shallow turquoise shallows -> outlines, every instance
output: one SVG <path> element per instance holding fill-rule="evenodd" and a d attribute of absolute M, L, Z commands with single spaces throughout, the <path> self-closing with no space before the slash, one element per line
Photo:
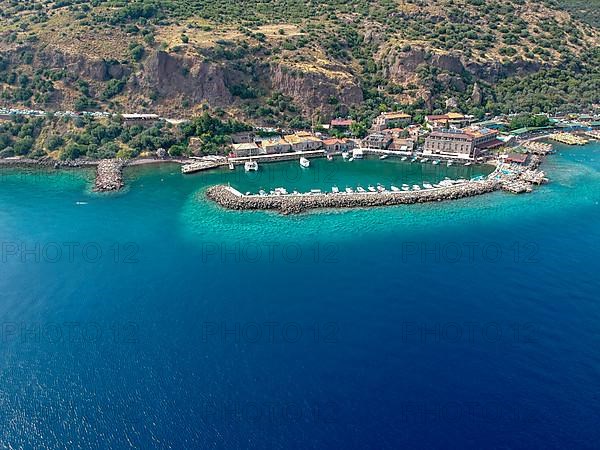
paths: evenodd
<path fill-rule="evenodd" d="M 566 448 L 594 448 L 598 441 L 600 358 L 599 244 L 600 240 L 600 144 L 561 148 L 542 166 L 552 182 L 520 197 L 502 192 L 457 201 L 366 210 L 318 211 L 291 217 L 268 212 L 228 212 L 205 200 L 204 191 L 211 184 L 228 183 L 245 193 L 282 187 L 300 191 L 375 185 L 398 186 L 485 175 L 490 168 L 421 164 L 388 160 L 341 161 L 313 160 L 309 169 L 301 169 L 297 161 L 262 166 L 257 174 L 225 170 L 183 176 L 177 164 L 126 168 L 126 190 L 115 194 L 92 194 L 93 171 L 0 170 L 0 315 L 2 319 L 0 366 L 0 444 L 11 447 L 158 448 Z"/>

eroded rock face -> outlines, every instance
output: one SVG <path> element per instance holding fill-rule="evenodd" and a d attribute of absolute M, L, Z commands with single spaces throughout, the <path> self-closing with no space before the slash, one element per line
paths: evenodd
<path fill-rule="evenodd" d="M 339 113 L 343 115 L 347 113 L 349 107 L 362 102 L 363 98 L 363 93 L 357 82 L 350 78 L 350 75 L 341 80 L 329 77 L 321 73 L 311 72 L 300 74 L 281 66 L 271 66 L 267 74 L 267 80 L 273 90 L 278 91 L 293 98 L 296 104 L 300 105 L 306 113 L 317 111 L 327 114 L 331 114 L 337 106 L 329 103 L 329 98 L 336 98 L 339 103 Z"/>
<path fill-rule="evenodd" d="M 156 51 L 147 57 L 138 81 L 141 88 L 156 91 L 160 96 L 171 97 L 181 96 L 194 103 L 205 101 L 214 106 L 229 106 L 233 101 L 230 91 L 226 86 L 224 70 L 220 65 L 205 62 L 199 59 L 171 54 L 161 51 Z"/>

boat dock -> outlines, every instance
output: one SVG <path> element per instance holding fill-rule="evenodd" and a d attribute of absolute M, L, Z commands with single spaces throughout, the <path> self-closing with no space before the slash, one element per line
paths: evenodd
<path fill-rule="evenodd" d="M 225 157 L 217 156 L 207 156 L 205 157 L 191 157 L 192 162 L 182 165 L 181 170 L 183 174 L 188 174 L 211 169 L 219 167 L 227 164 L 227 160 Z"/>
<path fill-rule="evenodd" d="M 527 141 L 522 143 L 521 146 L 525 149 L 534 154 L 545 155 L 549 154 L 553 152 L 553 148 L 552 144 L 533 140 Z"/>
<path fill-rule="evenodd" d="M 560 132 L 548 135 L 548 138 L 561 143 L 569 145 L 584 145 L 588 143 L 588 140 L 579 136 L 569 133 Z"/>
<path fill-rule="evenodd" d="M 275 162 L 280 161 L 296 160 L 302 157 L 309 159 L 310 158 L 318 158 L 327 156 L 325 150 L 311 150 L 309 151 L 305 151 L 269 154 L 244 157 L 235 157 L 226 159 L 228 162 L 235 165 L 240 165 L 250 161 L 255 161 L 259 163 Z"/>
<path fill-rule="evenodd" d="M 99 161 L 96 169 L 96 173 L 94 191 L 98 192 L 119 191 L 124 185 L 122 176 L 122 172 L 126 162 L 121 159 L 107 159 Z"/>

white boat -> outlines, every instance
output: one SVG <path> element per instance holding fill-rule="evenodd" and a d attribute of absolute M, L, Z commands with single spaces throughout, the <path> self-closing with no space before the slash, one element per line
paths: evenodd
<path fill-rule="evenodd" d="M 450 161 L 447 162 L 447 167 L 448 167 L 452 166 L 452 162 Z"/>
<path fill-rule="evenodd" d="M 79 205 L 87 205 L 88 203 L 89 202 L 77 201 L 76 204 Z"/>
<path fill-rule="evenodd" d="M 362 186 L 358 186 L 356 190 L 357 190 L 357 192 L 361 193 L 365 193 L 366 191 Z"/>
<path fill-rule="evenodd" d="M 406 184 L 403 184 L 402 186 L 402 190 L 405 191 L 406 191 L 410 190 L 410 186 Z"/>
<path fill-rule="evenodd" d="M 369 185 L 367 189 L 371 192 L 376 192 L 376 190 L 374 186 L 370 185 Z"/>
<path fill-rule="evenodd" d="M 320 194 L 323 192 L 319 189 L 311 189 L 310 192 L 312 194 Z"/>
<path fill-rule="evenodd" d="M 384 154 L 379 157 L 380 160 L 384 160 L 388 158 L 389 156 L 388 154 Z"/>
<path fill-rule="evenodd" d="M 345 190 L 346 193 L 350 194 L 354 192 L 354 190 L 352 188 L 348 187 L 346 187 Z"/>
<path fill-rule="evenodd" d="M 229 169 L 231 170 L 235 170 L 235 166 L 233 162 L 230 162 L 229 165 Z"/>
<path fill-rule="evenodd" d="M 413 157 L 411 160 L 411 164 L 412 163 L 416 162 L 418 158 L 417 157 Z"/>
<path fill-rule="evenodd" d="M 255 161 L 248 161 L 244 163 L 244 168 L 246 172 L 255 171 L 259 170 L 258 169 L 258 163 Z"/>
<path fill-rule="evenodd" d="M 428 158 L 424 158 L 419 162 L 424 163 L 425 163 L 429 161 L 429 160 Z"/>
<path fill-rule="evenodd" d="M 301 166 L 305 168 L 308 168 L 310 166 L 310 162 L 307 158 L 301 157 L 299 161 Z"/>
<path fill-rule="evenodd" d="M 327 160 L 331 161 L 333 160 L 333 156 L 330 154 L 327 155 Z"/>
<path fill-rule="evenodd" d="M 268 195 L 267 194 L 266 191 L 261 189 L 260 191 L 259 189 L 259 195 L 264 196 Z"/>
<path fill-rule="evenodd" d="M 429 183 L 424 183 L 423 186 L 425 189 L 429 189 L 433 188 L 433 185 Z"/>
<path fill-rule="evenodd" d="M 344 160 L 348 159 L 349 157 L 349 152 L 345 151 L 343 153 L 342 151 L 342 156 Z"/>
<path fill-rule="evenodd" d="M 393 185 L 391 185 L 391 190 L 394 192 L 399 192 L 400 190 L 399 188 Z"/>
<path fill-rule="evenodd" d="M 468 162 L 464 164 L 466 167 L 467 165 L 467 167 L 472 165 L 472 162 Z"/>
<path fill-rule="evenodd" d="M 401 158 L 401 161 L 406 161 L 407 159 L 407 157 L 405 156 Z"/>
<path fill-rule="evenodd" d="M 385 192 L 386 190 L 387 189 L 383 186 L 379 184 L 377 187 L 378 192 Z"/>
<path fill-rule="evenodd" d="M 333 186 L 332 189 L 332 193 L 339 193 L 339 188 L 337 186 Z"/>
<path fill-rule="evenodd" d="M 435 160 L 431 163 L 434 165 L 438 165 L 440 162 L 439 160 Z"/>
<path fill-rule="evenodd" d="M 278 195 L 287 195 L 288 193 L 286 189 L 281 187 L 277 188 L 275 188 L 275 193 Z"/>
<path fill-rule="evenodd" d="M 352 157 L 355 159 L 363 159 L 364 156 L 363 151 L 362 149 L 354 149 L 352 152 Z"/>
<path fill-rule="evenodd" d="M 412 189 L 416 191 L 420 191 L 421 190 L 420 186 L 416 185 L 414 185 L 413 184 Z"/>
<path fill-rule="evenodd" d="M 351 157 L 347 160 L 350 162 L 354 161 L 354 159 L 355 158 Z"/>

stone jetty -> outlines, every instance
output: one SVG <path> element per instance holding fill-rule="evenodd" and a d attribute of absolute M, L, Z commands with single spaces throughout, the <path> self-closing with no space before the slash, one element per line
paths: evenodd
<path fill-rule="evenodd" d="M 120 159 L 106 159 L 98 162 L 96 171 L 96 175 L 94 191 L 98 192 L 119 191 L 124 185 L 122 176 L 122 172 L 126 162 Z"/>
<path fill-rule="evenodd" d="M 419 191 L 351 193 L 317 193 L 274 195 L 244 195 L 229 186 L 219 185 L 208 188 L 206 196 L 224 208 L 236 210 L 275 210 L 285 214 L 297 214 L 311 209 L 350 208 L 362 208 L 445 201 L 474 196 L 492 192 L 501 188 L 501 182 L 493 179 L 467 182 L 446 187 Z"/>

